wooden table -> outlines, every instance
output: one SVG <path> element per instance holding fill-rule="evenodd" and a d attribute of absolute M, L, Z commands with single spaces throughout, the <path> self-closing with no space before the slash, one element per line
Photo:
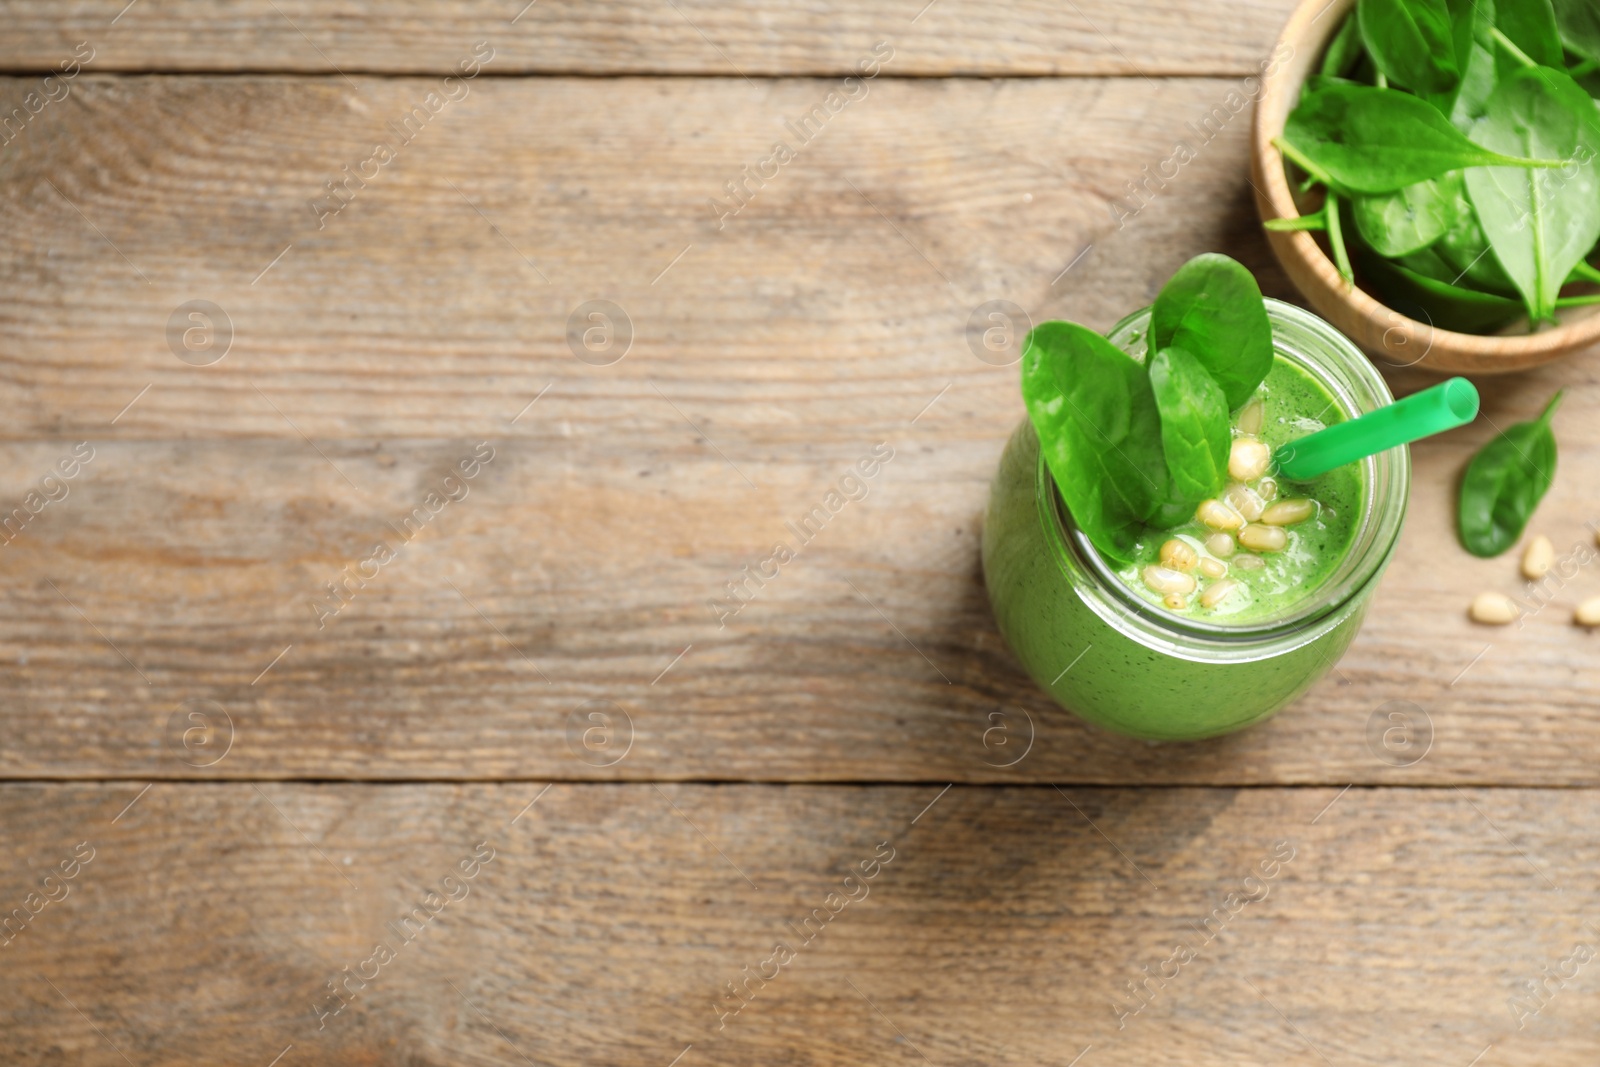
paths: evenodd
<path fill-rule="evenodd" d="M 1015 368 L 971 343 L 970 320 L 991 300 L 1103 327 L 1149 300 L 1175 266 L 1204 249 L 1229 251 L 1290 299 L 1253 221 L 1245 175 L 1248 90 L 1289 0 L 831 3 L 413 0 L 372 6 L 304 0 L 0 2 L 7 130 L 0 151 L 3 555 L 0 672 L 4 941 L 0 1060 L 68 1064 L 1055 1064 L 1592 1065 L 1600 1048 L 1593 946 L 1600 941 L 1600 662 L 1569 610 L 1600 589 L 1600 567 L 1585 566 L 1520 628 L 1475 629 L 1463 609 L 1483 588 L 1523 594 L 1512 560 L 1471 560 L 1451 537 L 1451 486 L 1470 451 L 1564 385 L 1561 474 L 1535 522 L 1560 548 L 1592 544 L 1600 445 L 1592 359 L 1488 382 L 1481 424 L 1418 447 L 1410 524 L 1364 631 L 1335 673 L 1268 725 L 1205 745 L 1151 745 L 1093 731 L 1040 696 L 995 633 L 976 561 L 982 506 L 1002 443 L 1021 414 Z M 728 593 L 875 446 L 894 455 L 775 578 Z M 1182 140 L 1198 155 L 1165 185 L 1145 182 Z M 1395 369 L 1400 392 L 1429 380 Z"/>

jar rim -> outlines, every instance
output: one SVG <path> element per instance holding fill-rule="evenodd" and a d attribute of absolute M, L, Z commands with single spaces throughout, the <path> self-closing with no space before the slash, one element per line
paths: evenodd
<path fill-rule="evenodd" d="M 1083 580 L 1101 596 L 1096 609 L 1110 621 L 1113 615 L 1151 640 L 1229 646 L 1263 643 L 1306 635 L 1342 618 L 1344 609 L 1361 598 L 1382 574 L 1397 545 L 1409 498 L 1410 456 L 1404 445 L 1362 460 L 1364 471 L 1361 520 L 1342 565 L 1310 595 L 1282 615 L 1235 625 L 1185 618 L 1151 603 L 1127 587 L 1072 520 L 1040 449 L 1036 494 L 1046 539 L 1059 565 Z M 1297 306 L 1269 298 L 1265 302 L 1273 333 L 1275 356 L 1285 358 L 1308 373 L 1332 396 L 1348 419 L 1394 401 L 1381 374 L 1353 343 L 1321 318 Z M 1145 332 L 1152 311 L 1148 306 L 1122 319 L 1105 336 L 1140 362 L 1147 356 Z M 1145 344 L 1144 352 L 1129 348 L 1135 342 Z"/>

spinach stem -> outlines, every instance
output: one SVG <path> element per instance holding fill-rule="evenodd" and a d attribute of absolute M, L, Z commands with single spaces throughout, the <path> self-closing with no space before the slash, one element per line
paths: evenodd
<path fill-rule="evenodd" d="M 1530 68 L 1539 66 L 1497 27 L 1491 27 L 1490 32 L 1493 38 L 1507 51 L 1525 67 Z"/>
<path fill-rule="evenodd" d="M 1386 76 L 1381 72 L 1376 73 L 1376 87 L 1380 89 L 1388 89 L 1388 82 Z"/>
<path fill-rule="evenodd" d="M 1324 210 L 1308 215 L 1300 216 L 1293 218 L 1279 218 L 1268 221 L 1264 225 L 1267 230 L 1275 232 L 1318 231 L 1325 231 L 1327 227 Z"/>
<path fill-rule="evenodd" d="M 1600 70 L 1600 61 L 1590 59 L 1582 61 L 1568 70 L 1569 75 L 1575 79 L 1580 78 Z"/>
<path fill-rule="evenodd" d="M 1282 137 L 1274 138 L 1272 143 L 1287 157 L 1303 169 L 1312 178 L 1317 182 L 1331 187 L 1333 183 L 1328 175 L 1319 168 L 1307 157 Z"/>
<path fill-rule="evenodd" d="M 1584 296 L 1560 298 L 1555 302 L 1556 309 L 1562 309 L 1600 305 L 1600 294 Z"/>
<path fill-rule="evenodd" d="M 1545 304 L 1547 285 L 1553 285 L 1557 293 L 1561 283 L 1548 278 L 1549 266 L 1546 250 L 1546 235 L 1543 229 L 1540 188 L 1536 176 L 1530 172 L 1525 172 L 1529 185 L 1529 223 L 1533 245 L 1533 256 L 1535 268 L 1535 286 L 1538 292 L 1537 307 L 1531 308 L 1535 320 L 1554 320 L 1555 306 Z"/>
<path fill-rule="evenodd" d="M 1575 267 L 1568 281 L 1585 281 L 1600 284 L 1600 270 L 1585 261 L 1580 261 Z"/>
<path fill-rule="evenodd" d="M 1340 215 L 1338 195 L 1330 188 L 1327 193 L 1327 197 L 1324 209 L 1327 233 L 1341 277 L 1347 285 L 1353 287 L 1354 283 L 1353 271 L 1342 233 L 1342 221 Z"/>
<path fill-rule="evenodd" d="M 1560 404 L 1564 397 L 1565 392 L 1565 388 L 1560 388 L 1547 404 L 1537 421 L 1548 426 L 1557 408 Z"/>

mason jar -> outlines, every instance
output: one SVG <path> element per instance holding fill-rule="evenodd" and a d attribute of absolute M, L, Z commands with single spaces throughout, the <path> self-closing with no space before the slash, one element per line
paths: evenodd
<path fill-rule="evenodd" d="M 1238 624 L 1182 617 L 1162 610 L 1124 584 L 1074 523 L 1058 493 L 1030 420 L 1023 418 L 1004 450 L 988 504 L 981 544 L 985 582 L 1000 631 L 1031 677 L 1065 709 L 1116 732 L 1147 739 L 1192 740 L 1223 734 L 1261 721 L 1297 698 L 1339 660 L 1354 637 L 1398 540 L 1408 501 L 1411 459 L 1404 445 L 1367 458 L 1363 462 L 1362 510 L 1346 555 L 1317 588 L 1275 614 Z M 1385 381 L 1357 348 L 1323 320 L 1295 306 L 1266 300 L 1277 358 L 1291 362 L 1321 385 L 1348 420 L 1394 401 Z M 1136 359 L 1146 359 L 1150 308 L 1123 319 L 1107 336 Z"/>

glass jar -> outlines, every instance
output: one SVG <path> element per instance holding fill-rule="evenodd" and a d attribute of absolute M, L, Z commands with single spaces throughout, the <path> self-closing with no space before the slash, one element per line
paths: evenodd
<path fill-rule="evenodd" d="M 1126 587 L 1071 520 L 1044 460 L 1032 424 L 1025 418 L 1008 441 L 993 485 L 983 529 L 982 554 L 986 585 L 1000 631 L 1033 679 L 1067 710 L 1114 731 L 1146 739 L 1191 740 L 1227 733 L 1262 720 L 1294 700 L 1338 661 L 1357 632 L 1376 585 L 1394 552 L 1409 498 L 1410 458 L 1404 446 L 1364 459 L 1362 513 L 1345 557 L 1315 591 L 1275 616 L 1236 626 L 1169 614 Z M 1278 358 L 1290 361 L 1320 383 L 1349 419 L 1393 401 L 1384 380 L 1356 347 L 1328 324 L 1305 310 L 1269 298 L 1266 305 Z M 1142 361 L 1146 355 L 1149 308 L 1123 319 L 1108 335 L 1112 342 Z"/>

